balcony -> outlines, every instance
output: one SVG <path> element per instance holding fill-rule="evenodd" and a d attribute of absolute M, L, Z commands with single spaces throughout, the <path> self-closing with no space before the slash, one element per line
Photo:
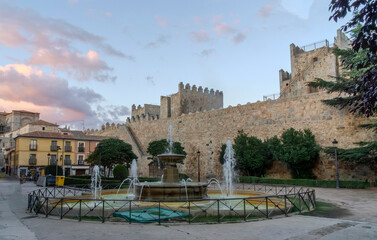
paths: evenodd
<path fill-rule="evenodd" d="M 78 160 L 78 165 L 84 165 L 84 160 Z"/>
<path fill-rule="evenodd" d="M 58 149 L 57 145 L 51 145 L 50 147 L 50 151 L 57 151 Z"/>
<path fill-rule="evenodd" d="M 36 165 L 37 161 L 38 160 L 32 158 L 30 159 L 29 160 L 29 165 Z"/>
<path fill-rule="evenodd" d="M 71 160 L 64 160 L 64 165 L 71 165 Z"/>
<path fill-rule="evenodd" d="M 72 151 L 72 147 L 70 146 L 65 146 L 65 152 L 71 152 Z"/>
<path fill-rule="evenodd" d="M 37 151 L 37 145 L 35 144 L 30 144 L 29 146 L 29 150 L 32 151 Z"/>
<path fill-rule="evenodd" d="M 56 165 L 57 161 L 55 160 L 50 160 L 50 163 L 48 164 L 52 165 Z"/>
<path fill-rule="evenodd" d="M 85 152 L 85 147 L 78 147 L 78 152 Z"/>

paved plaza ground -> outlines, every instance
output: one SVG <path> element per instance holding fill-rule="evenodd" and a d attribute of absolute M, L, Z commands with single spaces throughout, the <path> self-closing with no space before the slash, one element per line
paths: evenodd
<path fill-rule="evenodd" d="M 164 224 L 160 225 L 154 224 L 131 224 L 119 223 L 79 222 L 71 220 L 58 220 L 50 218 L 37 217 L 26 212 L 27 202 L 27 193 L 35 189 L 35 184 L 30 182 L 20 185 L 16 179 L 0 178 L 0 239 L 18 239 L 22 240 L 35 239 L 102 239 L 184 239 L 308 239 L 377 239 L 377 188 L 362 190 L 340 189 L 326 189 L 320 188 L 316 189 L 317 200 L 333 203 L 335 207 L 331 210 L 324 213 L 317 213 L 318 216 L 309 216 L 297 215 L 253 222 L 225 224 Z"/>

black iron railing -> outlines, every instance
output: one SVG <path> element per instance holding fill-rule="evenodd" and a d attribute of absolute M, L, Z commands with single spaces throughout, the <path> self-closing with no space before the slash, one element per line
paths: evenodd
<path fill-rule="evenodd" d="M 212 199 L 175 201 L 172 205 L 170 201 L 134 200 L 98 199 L 84 198 L 82 194 L 89 191 L 89 185 L 82 186 L 43 188 L 32 192 L 28 194 L 28 208 L 29 212 L 48 217 L 52 215 L 61 218 L 68 218 L 80 221 L 84 219 L 96 220 L 104 222 L 112 217 L 114 213 L 122 211 L 129 211 L 130 215 L 132 210 L 139 209 L 148 214 L 152 220 L 161 223 L 161 213 L 167 209 L 172 212 L 183 214 L 175 221 L 185 221 L 189 223 L 208 222 L 250 221 L 262 218 L 269 218 L 279 215 L 287 216 L 291 214 L 314 210 L 316 206 L 315 194 L 315 190 L 307 188 L 294 186 L 284 186 L 249 184 L 242 184 L 235 187 L 238 190 L 249 190 L 267 193 L 255 197 L 235 198 Z M 104 188 L 115 188 L 118 186 L 105 185 Z M 129 218 L 126 222 L 131 223 L 133 218 Z M 79 200 L 73 196 L 81 196 Z"/>

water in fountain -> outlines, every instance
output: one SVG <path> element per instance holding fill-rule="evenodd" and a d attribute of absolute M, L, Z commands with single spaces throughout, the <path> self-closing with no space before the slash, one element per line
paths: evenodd
<path fill-rule="evenodd" d="M 136 159 L 133 159 L 132 162 L 130 170 L 130 177 L 133 178 L 137 178 L 138 176 L 138 169 Z"/>
<path fill-rule="evenodd" d="M 95 199 L 98 199 L 101 194 L 102 187 L 101 184 L 101 180 L 99 166 L 97 165 L 95 165 L 93 169 L 91 180 L 91 186 L 92 194 L 93 194 Z"/>
<path fill-rule="evenodd" d="M 208 186 L 209 188 L 211 184 L 215 183 L 218 188 L 223 196 L 224 195 L 225 195 L 222 188 L 220 183 L 219 182 L 216 178 L 211 178 L 208 182 Z"/>
<path fill-rule="evenodd" d="M 232 147 L 232 143 L 229 139 L 226 144 L 226 147 L 224 157 L 223 171 L 224 177 L 224 181 L 226 193 L 227 196 L 232 196 L 233 192 L 233 182 L 236 177 L 235 169 L 235 163 L 236 163 L 234 155 L 234 151 Z"/>
<path fill-rule="evenodd" d="M 169 129 L 167 137 L 168 146 L 167 153 L 172 153 L 173 145 L 174 141 L 173 143 L 173 129 L 171 124 L 169 127 Z"/>
<path fill-rule="evenodd" d="M 161 177 L 160 183 L 163 183 L 163 180 L 164 174 L 162 174 Z"/>
<path fill-rule="evenodd" d="M 182 178 L 181 183 L 183 183 L 185 187 L 186 196 L 186 200 L 188 201 L 188 197 L 187 186 L 187 181 L 186 181 L 183 179 Z"/>

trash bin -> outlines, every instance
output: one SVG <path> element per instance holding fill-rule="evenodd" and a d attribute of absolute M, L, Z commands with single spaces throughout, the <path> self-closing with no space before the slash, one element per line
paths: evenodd
<path fill-rule="evenodd" d="M 64 184 L 65 176 L 56 176 L 56 186 L 64 186 Z"/>
<path fill-rule="evenodd" d="M 47 177 L 46 175 L 46 186 L 55 186 L 56 184 L 56 177 L 51 175 L 50 173 Z"/>

